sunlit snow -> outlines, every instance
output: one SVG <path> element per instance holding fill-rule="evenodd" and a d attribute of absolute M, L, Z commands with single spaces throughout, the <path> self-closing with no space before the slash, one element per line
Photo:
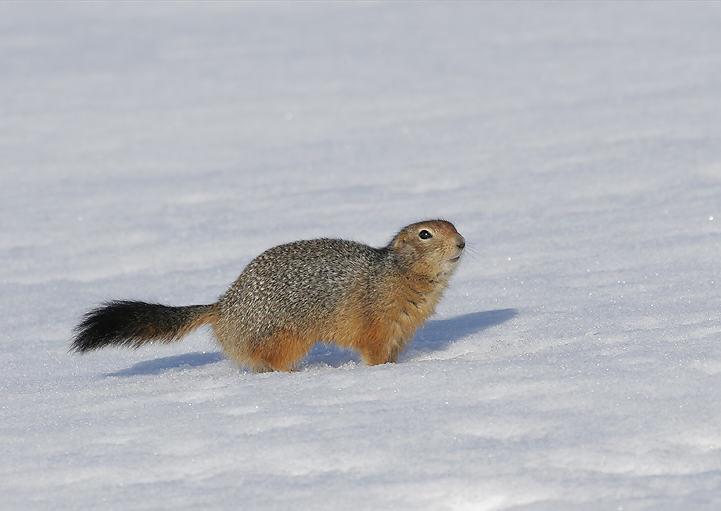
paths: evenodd
<path fill-rule="evenodd" d="M 0 334 L 3 366 L 0 426 L 0 510 L 170 509 L 259 510 L 721 510 L 721 4 L 714 2 L 309 2 L 46 2 L 0 3 Z M 214 302 L 253 257 L 275 244 L 316 237 L 342 237 L 381 247 L 405 224 L 438 216 L 454 222 L 469 246 L 436 314 L 395 364 L 367 368 L 355 353 L 317 344 L 298 372 L 255 374 L 224 359 L 206 328 L 173 345 L 72 355 L 68 351 L 73 330 L 83 312 L 109 299 L 136 299 L 179 305 Z"/>

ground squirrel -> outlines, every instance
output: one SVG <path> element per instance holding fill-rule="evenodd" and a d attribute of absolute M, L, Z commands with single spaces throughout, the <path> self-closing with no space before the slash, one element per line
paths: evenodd
<path fill-rule="evenodd" d="M 290 243 L 271 248 L 250 262 L 230 288 L 215 304 L 174 307 L 135 301 L 112 301 L 86 314 L 77 328 L 72 350 L 83 352 L 111 345 L 137 347 L 146 343 L 175 341 L 202 324 L 210 323 L 220 345 L 228 357 L 257 371 L 289 370 L 296 366 L 316 342 L 331 342 L 359 352 L 366 363 L 372 365 L 395 361 L 416 330 L 433 312 L 465 248 L 465 241 L 452 224 L 440 219 L 412 224 L 401 230 L 385 248 L 375 248 L 351 241 L 324 238 Z"/>

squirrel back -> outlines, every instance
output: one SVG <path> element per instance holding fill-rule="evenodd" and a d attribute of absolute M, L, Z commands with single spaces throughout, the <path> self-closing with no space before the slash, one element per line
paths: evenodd
<path fill-rule="evenodd" d="M 175 340 L 202 323 L 211 323 L 219 344 L 229 357 L 258 371 L 287 370 L 298 364 L 316 342 L 331 342 L 359 351 L 368 365 L 395 361 L 416 330 L 432 314 L 465 247 L 465 241 L 452 224 L 439 219 L 408 225 L 383 248 L 375 248 L 351 241 L 324 238 L 290 243 L 268 249 L 252 261 L 216 304 L 202 306 L 170 307 L 140 302 L 112 302 L 89 313 L 80 325 L 73 347 L 81 352 L 111 344 L 137 346 L 146 342 Z"/>

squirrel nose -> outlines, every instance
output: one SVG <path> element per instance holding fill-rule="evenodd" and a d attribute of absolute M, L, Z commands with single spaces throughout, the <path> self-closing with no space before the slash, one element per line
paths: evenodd
<path fill-rule="evenodd" d="M 459 249 L 462 250 L 465 248 L 465 239 L 459 233 L 456 239 L 456 244 Z"/>

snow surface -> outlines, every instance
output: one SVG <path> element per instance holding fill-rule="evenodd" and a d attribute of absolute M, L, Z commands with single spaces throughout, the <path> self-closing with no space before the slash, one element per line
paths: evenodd
<path fill-rule="evenodd" d="M 721 506 L 721 3 L 129 3 L 1 3 L 0 8 L 0 313 L 2 352 L 0 443 L 0 510 L 131 509 L 308 510 L 718 510 Z M 429 217 L 449 218 L 466 238 L 470 247 L 437 313 L 396 364 L 368 368 L 352 353 L 319 344 L 297 373 L 254 374 L 223 359 L 207 328 L 174 345 L 71 355 L 68 350 L 73 328 L 84 311 L 107 299 L 132 298 L 178 305 L 213 302 L 255 255 L 278 243 L 321 236 L 343 237 L 381 246 L 403 225 Z"/>

